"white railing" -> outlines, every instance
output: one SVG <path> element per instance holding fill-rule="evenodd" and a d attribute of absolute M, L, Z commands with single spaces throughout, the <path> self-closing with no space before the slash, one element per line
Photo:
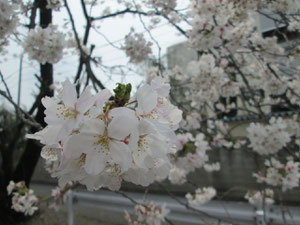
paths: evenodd
<path fill-rule="evenodd" d="M 193 225 L 204 224 L 203 219 L 206 223 L 211 222 L 215 222 L 219 219 L 227 222 L 221 224 L 242 225 L 294 225 L 300 225 L 300 207 L 285 207 L 283 208 L 275 205 L 267 208 L 264 211 L 256 208 L 246 203 L 239 202 L 219 201 L 212 201 L 204 205 L 195 209 L 199 212 L 187 210 L 185 206 L 178 203 L 175 199 L 165 195 L 147 194 L 147 200 L 161 204 L 166 203 L 171 212 L 168 216 L 168 218 L 177 224 Z M 77 204 L 86 206 L 92 209 L 101 210 L 101 209 L 109 211 L 113 213 L 122 213 L 126 210 L 131 213 L 133 209 L 133 204 L 129 199 L 124 197 L 117 193 L 101 190 L 102 191 L 93 192 L 73 191 L 69 193 L 67 202 L 68 214 L 68 225 L 74 225 L 73 210 L 73 204 Z M 143 202 L 144 195 L 140 193 L 134 193 L 126 192 L 126 195 L 138 202 Z M 178 200 L 185 202 L 185 198 L 179 197 Z"/>

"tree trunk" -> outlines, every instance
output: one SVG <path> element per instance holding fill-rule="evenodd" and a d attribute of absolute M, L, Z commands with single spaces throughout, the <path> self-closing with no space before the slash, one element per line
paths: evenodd
<path fill-rule="evenodd" d="M 14 173 L 13 179 L 15 182 L 19 181 L 24 180 L 27 186 L 29 186 L 34 170 L 40 156 L 40 152 L 41 150 L 40 146 L 36 144 L 35 140 L 28 140 L 26 145 L 25 150 L 16 169 Z M 41 86 L 40 91 L 42 97 L 47 96 L 53 96 L 53 90 L 51 90 L 49 86 L 53 84 L 53 65 L 48 63 L 44 65 L 40 65 L 41 77 Z M 39 2 L 40 16 L 40 26 L 45 29 L 52 21 L 52 11 L 46 8 L 47 0 L 42 0 Z M 44 119 L 44 113 L 45 107 L 41 104 L 40 104 L 36 115 L 34 119 L 44 127 L 46 126 Z M 33 133 L 37 131 L 35 128 L 30 129 L 30 133 Z"/>
<path fill-rule="evenodd" d="M 14 180 L 16 182 L 21 181 L 25 181 L 27 186 L 29 186 L 35 168 L 40 156 L 41 147 L 37 145 L 36 141 L 28 140 L 25 147 L 24 151 L 10 180 Z M 15 224 L 28 218 L 23 215 L 24 214 L 14 212 L 11 208 L 11 197 L 7 195 L 6 187 L 8 183 L 0 186 L 0 225 L 8 225 Z M 53 84 L 53 68 L 52 64 L 47 63 L 44 65 L 40 65 L 41 79 L 40 95 L 43 97 L 46 96 L 53 96 L 53 90 L 51 90 L 49 86 Z M 52 11 L 46 8 L 47 0 L 39 0 L 37 4 L 38 4 L 40 20 L 40 27 L 45 28 L 52 22 Z M 44 127 L 46 126 L 44 119 L 44 113 L 45 107 L 41 104 L 39 104 L 35 118 L 35 120 L 39 123 Z M 36 128 L 31 128 L 29 132 L 33 133 L 37 132 Z M 18 138 L 17 136 L 14 138 Z"/>

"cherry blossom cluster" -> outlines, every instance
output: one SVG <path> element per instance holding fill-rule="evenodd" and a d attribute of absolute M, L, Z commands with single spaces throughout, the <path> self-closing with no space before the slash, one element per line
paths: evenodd
<path fill-rule="evenodd" d="M 294 1 L 286 2 L 270 1 L 266 2 L 256 1 L 242 1 L 236 2 L 229 0 L 222 1 L 214 0 L 211 1 L 195 1 L 192 5 L 192 11 L 193 19 L 192 23 L 193 27 L 189 32 L 189 39 L 192 45 L 200 50 L 214 52 L 214 58 L 222 59 L 216 66 L 225 71 L 227 81 L 220 77 L 221 87 L 212 84 L 212 91 L 214 87 L 218 90 L 224 90 L 223 97 L 230 97 L 237 96 L 240 92 L 240 88 L 245 88 L 245 82 L 249 82 L 254 87 L 264 89 L 266 94 L 271 95 L 280 95 L 284 94 L 287 88 L 287 83 L 284 77 L 280 78 L 273 74 L 281 74 L 280 70 L 278 66 L 278 62 L 282 57 L 286 57 L 289 64 L 294 57 L 290 53 L 286 53 L 283 47 L 279 45 L 278 41 L 276 37 L 263 38 L 256 28 L 257 24 L 253 19 L 253 14 L 263 6 L 267 8 L 273 4 L 278 4 L 291 9 L 295 7 Z M 242 80 L 230 76 L 235 70 L 238 75 L 243 74 Z M 257 83 L 245 81 L 246 77 L 250 75 L 253 81 L 257 79 Z M 234 69 L 228 65 L 239 63 Z M 213 97 L 212 101 L 217 101 Z M 195 71 L 195 65 L 192 71 Z M 202 86 L 198 89 L 202 90 Z M 206 93 L 206 89 L 202 92 Z M 217 98 L 219 96 L 213 95 Z"/>
<path fill-rule="evenodd" d="M 274 117 L 269 120 L 269 125 L 264 126 L 259 123 L 251 123 L 247 130 L 248 134 L 247 136 L 250 141 L 250 146 L 253 150 L 259 154 L 264 155 L 276 153 L 288 144 L 291 140 L 289 132 L 287 130 L 287 125 L 285 121 L 281 118 L 276 118 Z"/>
<path fill-rule="evenodd" d="M 151 8 L 160 11 L 163 13 L 169 13 L 176 8 L 177 3 L 176 0 L 142 0 Z"/>
<path fill-rule="evenodd" d="M 186 196 L 185 196 L 188 201 L 189 204 L 193 206 L 200 206 L 210 201 L 216 195 L 216 191 L 214 188 L 210 187 L 202 187 L 204 188 L 199 188 L 195 190 L 195 194 L 193 194 L 187 193 Z"/>
<path fill-rule="evenodd" d="M 130 62 L 133 63 L 139 63 L 147 59 L 152 52 L 151 48 L 152 44 L 151 42 L 147 42 L 142 33 L 136 33 L 132 30 L 127 36 L 126 34 L 124 46 L 123 45 L 122 49 L 125 50 L 126 55 L 130 58 Z"/>
<path fill-rule="evenodd" d="M 96 190 L 102 187 L 107 187 L 112 190 L 118 190 L 123 180 L 145 186 L 149 185 L 156 179 L 163 179 L 168 176 L 171 165 L 168 155 L 176 152 L 177 141 L 174 131 L 178 128 L 178 124 L 181 120 L 181 111 L 170 103 L 168 98 L 170 87 L 162 77 L 156 77 L 150 84 L 146 84 L 138 89 L 135 100 L 130 98 L 131 85 L 118 84 L 113 96 L 109 90 L 105 89 L 95 95 L 91 95 L 91 87 L 87 87 L 78 99 L 75 87 L 67 79 L 63 84 L 61 98 L 49 97 L 43 98 L 42 102 L 45 107 L 45 122 L 49 125 L 41 131 L 27 137 L 39 140 L 45 145 L 40 154 L 51 166 L 51 175 L 58 178 L 61 187 L 70 182 L 78 182 L 85 185 L 90 190 Z"/>
<path fill-rule="evenodd" d="M 195 169 L 203 167 L 208 172 L 220 170 L 220 163 L 209 163 L 208 156 L 205 150 L 199 155 L 199 148 L 194 137 L 198 134 L 203 134 L 203 139 L 208 145 L 201 149 L 248 149 L 265 157 L 274 156 L 278 153 L 299 155 L 298 143 L 299 135 L 299 120 L 296 116 L 290 119 L 278 117 L 274 118 L 271 112 L 282 108 L 282 111 L 298 111 L 300 91 L 298 91 L 300 70 L 295 61 L 299 56 L 299 49 L 297 43 L 285 36 L 285 29 L 296 32 L 299 24 L 299 15 L 296 11 L 300 1 L 263 1 L 201 0 L 194 0 L 191 5 L 190 20 L 192 27 L 187 33 L 189 37 L 189 44 L 198 51 L 198 58 L 188 64 L 187 68 L 177 66 L 166 73 L 170 80 L 174 85 L 172 96 L 176 97 L 176 102 L 183 110 L 183 119 L 180 125 L 181 127 L 179 140 L 180 146 L 177 152 L 172 158 L 173 167 L 168 179 L 173 183 L 180 184 L 186 180 L 186 175 Z M 285 28 L 276 29 L 278 36 L 264 37 L 260 32 L 259 24 L 254 18 L 264 14 L 266 9 L 273 12 L 269 16 L 271 20 L 273 16 L 275 24 L 286 24 Z M 282 44 L 281 35 L 285 37 L 286 43 Z M 277 186 L 282 186 L 281 182 L 272 182 Z M 239 120 L 238 124 L 228 122 L 233 120 Z M 246 134 L 237 130 L 246 128 Z M 195 161 L 191 160 L 190 156 L 197 157 Z M 296 165 L 299 160 L 295 157 Z M 194 154 L 196 148 L 198 154 Z M 291 14 L 287 17 L 283 16 Z"/>
<path fill-rule="evenodd" d="M 224 72 L 222 68 L 216 66 L 215 60 L 213 55 L 207 54 L 203 54 L 198 62 L 194 61 L 190 62 L 188 66 L 188 71 L 191 76 L 191 81 L 193 85 L 194 92 L 192 98 L 192 106 L 196 106 L 195 107 L 203 105 L 206 101 L 212 101 L 214 102 L 218 100 L 220 96 L 220 90 L 222 90 L 222 86 L 224 86 L 228 79 L 224 76 Z"/>
<path fill-rule="evenodd" d="M 294 32 L 298 30 L 300 30 L 300 21 L 296 20 L 294 20 L 289 24 L 288 29 L 290 31 L 294 31 Z"/>
<path fill-rule="evenodd" d="M 264 205 L 269 205 L 274 204 L 274 193 L 272 189 L 266 189 L 262 191 L 249 191 L 246 193 L 245 198 L 246 199 L 248 200 L 250 204 L 260 207 L 261 207 Z"/>
<path fill-rule="evenodd" d="M 188 31 L 190 43 L 199 50 L 206 50 L 210 48 L 219 47 L 224 44 L 231 48 L 236 48 L 245 44 L 245 38 L 250 33 L 252 28 L 254 25 L 254 21 L 249 16 L 249 10 L 245 10 L 243 4 L 234 3 L 232 0 L 216 0 L 200 1 L 194 0 L 192 6 L 192 29 Z"/>
<path fill-rule="evenodd" d="M 203 169 L 204 167 L 205 171 L 209 172 L 220 171 L 221 167 L 219 162 L 214 163 L 208 164 L 209 163 L 204 164 Z"/>
<path fill-rule="evenodd" d="M 209 159 L 207 153 L 210 149 L 209 143 L 205 139 L 205 134 L 200 133 L 194 138 L 191 133 L 187 133 L 181 134 L 177 134 L 178 146 L 176 154 L 171 154 L 170 156 L 173 167 L 170 171 L 168 178 L 171 183 L 179 185 L 184 184 L 187 180 L 186 176 L 191 172 L 195 171 L 195 169 L 203 168 L 205 171 L 209 172 L 220 171 L 220 163 L 216 162 L 217 163 L 208 163 Z"/>
<path fill-rule="evenodd" d="M 300 83 L 300 79 L 299 78 L 295 78 L 294 80 L 289 83 L 289 88 L 291 89 L 287 91 L 287 96 L 290 100 L 292 104 L 300 105 L 300 98 L 298 97 L 300 93 L 300 90 L 297 88 Z"/>
<path fill-rule="evenodd" d="M 52 63 L 52 64 L 56 63 L 62 59 L 63 55 L 63 51 L 66 44 L 64 34 L 58 30 L 56 26 L 51 25 L 46 28 L 37 27 L 36 29 L 31 29 L 23 43 L 24 51 L 28 54 L 30 58 L 36 60 L 42 64 L 48 63 Z"/>
<path fill-rule="evenodd" d="M 34 212 L 38 210 L 37 203 L 38 205 L 38 198 L 34 195 L 34 191 L 32 189 L 28 189 L 23 181 L 16 183 L 14 181 L 10 181 L 9 185 L 7 187 L 8 196 L 12 194 L 12 209 L 18 212 L 24 213 L 26 217 L 27 215 L 31 216 L 35 213 Z"/>
<path fill-rule="evenodd" d="M 269 9 L 273 11 L 282 12 L 286 12 L 290 14 L 291 13 L 296 13 L 299 8 L 300 8 L 300 4 L 299 1 L 295 0 L 280 0 L 274 1 L 276 0 L 270 0 L 268 6 Z"/>
<path fill-rule="evenodd" d="M 254 177 L 258 178 L 257 179 L 257 182 L 261 183 L 265 183 L 269 185 L 282 187 L 281 188 L 283 192 L 289 189 L 292 189 L 299 186 L 300 172 L 300 163 L 296 162 L 292 159 L 288 159 L 287 163 L 285 164 L 282 163 L 276 159 L 272 157 L 270 160 L 266 160 L 265 163 L 266 169 L 263 170 L 257 173 L 254 173 Z"/>
<path fill-rule="evenodd" d="M 0 3 L 0 47 L 1 47 L 7 43 L 7 39 L 6 41 L 7 36 L 15 31 L 18 24 L 19 20 L 17 16 L 16 9 L 20 8 L 19 7 L 19 2 L 17 1 L 1 0 Z"/>
<path fill-rule="evenodd" d="M 200 133 L 194 138 L 188 133 L 186 136 L 187 140 L 186 141 L 190 140 L 194 142 L 187 142 L 182 146 L 183 142 L 182 135 L 178 135 L 181 146 L 179 144 L 178 153 L 171 155 L 171 159 L 173 164 L 175 168 L 170 171 L 169 180 L 173 183 L 182 184 L 185 179 L 185 176 L 189 173 L 195 171 L 195 169 L 203 167 L 208 161 L 208 157 L 207 153 L 210 149 L 209 145 L 205 138 L 204 134 Z"/>
<path fill-rule="evenodd" d="M 52 199 L 53 199 L 51 203 L 49 204 L 49 208 L 51 208 L 57 211 L 64 205 L 67 199 L 67 193 L 64 187 L 62 190 L 60 187 L 56 187 L 55 189 L 52 189 L 51 194 Z"/>
<path fill-rule="evenodd" d="M 165 205 L 161 206 L 159 206 L 152 202 L 150 202 L 145 205 L 143 205 L 139 204 L 135 206 L 133 214 L 129 214 L 129 213 L 125 211 L 125 218 L 129 225 L 161 225 L 161 223 L 165 221 L 165 218 L 171 210 L 167 209 Z"/>
<path fill-rule="evenodd" d="M 172 184 L 184 184 L 186 181 L 186 171 L 182 169 L 175 167 L 173 167 L 170 171 L 168 178 Z"/>

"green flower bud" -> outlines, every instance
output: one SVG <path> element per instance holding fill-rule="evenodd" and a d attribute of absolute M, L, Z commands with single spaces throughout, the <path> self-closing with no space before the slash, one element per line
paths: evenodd
<path fill-rule="evenodd" d="M 120 106 L 124 106 L 130 99 L 130 95 L 132 88 L 131 84 L 130 83 L 126 85 L 125 84 L 117 83 L 118 86 L 113 90 L 115 94 L 114 100 L 116 104 L 116 105 Z"/>

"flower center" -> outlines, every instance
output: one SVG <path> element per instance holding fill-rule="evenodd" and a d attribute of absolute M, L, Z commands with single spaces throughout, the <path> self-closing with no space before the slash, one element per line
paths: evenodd
<path fill-rule="evenodd" d="M 104 152 L 104 148 L 105 150 L 109 150 L 109 139 L 107 135 L 95 135 L 94 138 L 96 139 L 94 143 L 92 143 L 96 146 L 94 148 L 96 151 L 98 145 L 99 147 L 100 145 L 100 150 Z"/>
<path fill-rule="evenodd" d="M 140 135 L 140 137 L 138 141 L 138 152 L 142 152 L 140 151 L 146 152 L 149 148 L 149 143 L 147 139 L 147 135 Z"/>
<path fill-rule="evenodd" d="M 79 112 L 75 110 L 77 109 L 69 108 L 68 108 L 64 105 L 60 105 L 62 106 L 58 106 L 57 109 L 58 113 L 57 111 L 56 115 L 59 119 L 62 118 L 65 120 L 68 118 L 76 118 L 79 113 Z"/>

